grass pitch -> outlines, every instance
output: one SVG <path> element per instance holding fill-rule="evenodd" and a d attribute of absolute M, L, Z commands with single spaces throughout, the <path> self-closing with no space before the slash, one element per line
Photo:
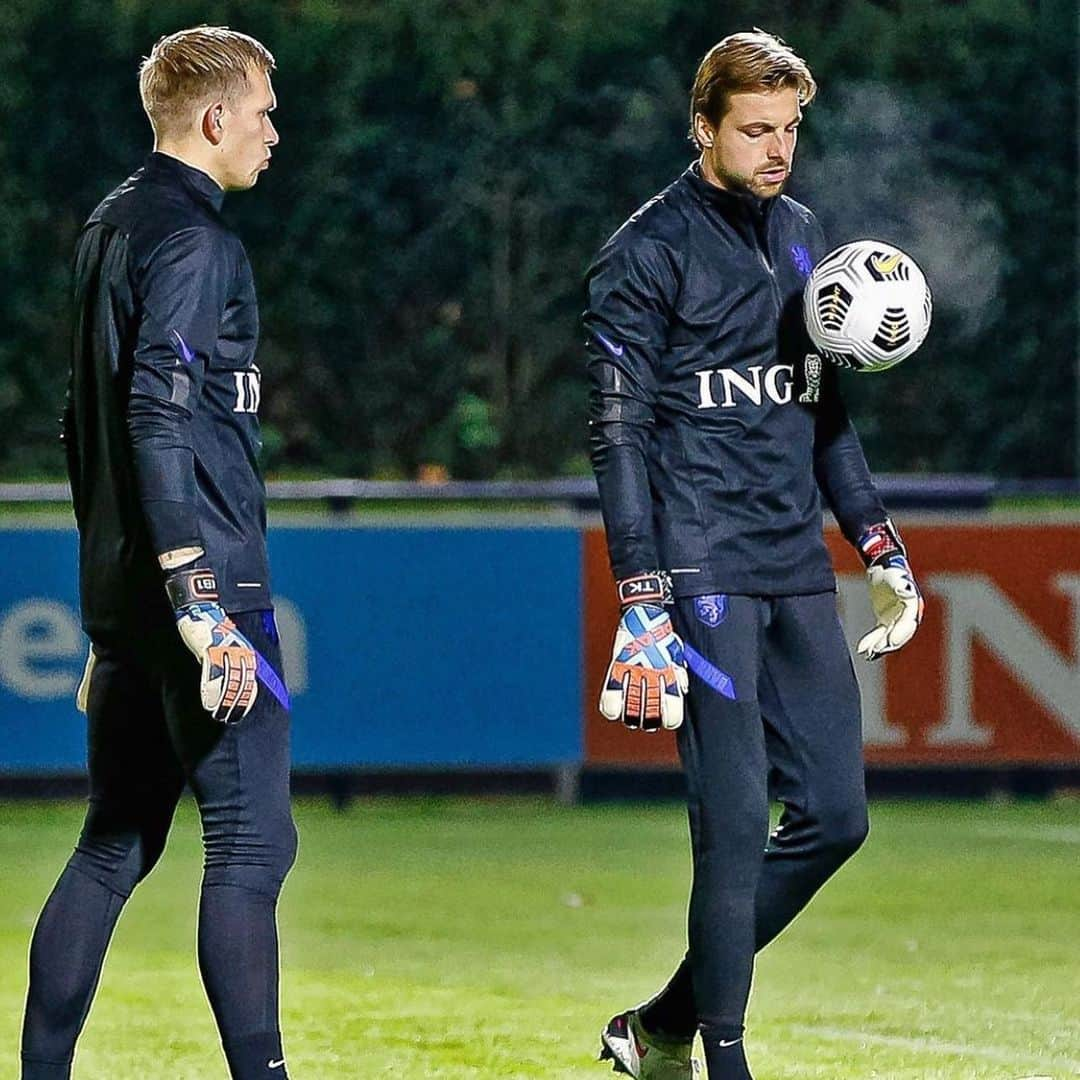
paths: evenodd
<path fill-rule="evenodd" d="M 297 804 L 302 850 L 281 902 L 284 1019 L 291 1074 L 298 1080 L 386 1076 L 604 1078 L 607 1067 L 594 1063 L 598 1029 L 611 1013 L 648 995 L 671 970 L 683 947 L 688 858 L 683 810 L 674 804 L 564 808 L 539 800 L 380 800 L 356 803 L 344 814 L 311 800 Z M 747 1044 L 758 1079 L 1012 1080 L 1080 1075 L 1080 801 L 1036 804 L 877 803 L 870 842 L 758 962 Z M 76 1060 L 75 1080 L 213 1080 L 227 1075 L 194 966 L 194 923 L 200 854 L 196 814 L 185 802 L 163 863 L 137 893 L 121 921 Z M 82 810 L 74 804 L 0 803 L 0 1075 L 15 1075 L 26 947 L 36 913 L 74 840 Z"/>

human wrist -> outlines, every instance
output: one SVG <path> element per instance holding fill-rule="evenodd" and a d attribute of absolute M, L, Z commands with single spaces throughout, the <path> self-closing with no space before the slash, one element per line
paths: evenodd
<path fill-rule="evenodd" d="M 157 557 L 159 565 L 167 574 L 182 568 L 193 568 L 197 565 L 203 565 L 198 562 L 205 554 L 205 550 L 201 544 L 192 544 L 171 549 L 160 553 Z"/>

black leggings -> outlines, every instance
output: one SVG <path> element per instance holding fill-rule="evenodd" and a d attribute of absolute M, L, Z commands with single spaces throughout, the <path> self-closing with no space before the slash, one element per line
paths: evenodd
<path fill-rule="evenodd" d="M 772 599 L 740 596 L 680 599 L 674 613 L 675 626 L 694 653 L 686 722 L 677 735 L 680 754 L 687 778 L 694 875 L 690 904 L 688 954 L 665 989 L 642 1011 L 645 1028 L 687 1039 L 700 1027 L 706 1048 L 741 1038 L 755 953 L 788 925 L 822 884 L 862 844 L 868 829 L 863 770 L 859 692 L 832 593 Z M 784 811 L 777 831 L 768 835 L 769 796 L 780 800 Z M 730 677 L 730 685 L 716 675 L 717 670 Z"/>
<path fill-rule="evenodd" d="M 278 1014 L 278 948 L 275 910 L 280 887 L 296 855 L 296 835 L 289 802 L 289 713 L 263 685 L 251 713 L 238 724 L 225 726 L 214 720 L 200 706 L 198 665 L 172 626 L 149 628 L 137 640 L 97 642 L 88 705 L 89 808 L 78 844 L 40 916 L 31 945 L 29 990 L 22 1038 L 23 1080 L 68 1080 L 75 1044 L 90 1007 L 107 946 L 124 902 L 161 856 L 179 797 L 187 784 L 196 798 L 203 825 L 205 860 L 199 911 L 198 950 L 200 969 L 234 1078 L 265 1076 L 283 1080 L 283 1067 L 268 1071 L 265 1064 L 282 1059 Z M 238 627 L 279 674 L 282 669 L 276 629 L 271 611 L 234 615 Z"/>

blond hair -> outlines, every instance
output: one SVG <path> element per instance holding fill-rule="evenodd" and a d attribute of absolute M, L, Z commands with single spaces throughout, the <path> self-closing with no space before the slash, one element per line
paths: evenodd
<path fill-rule="evenodd" d="M 139 86 L 142 103 L 156 134 L 171 133 L 188 119 L 191 109 L 204 101 L 231 100 L 245 87 L 249 71 L 268 73 L 275 69 L 275 60 L 269 50 L 254 38 L 226 27 L 199 26 L 182 30 L 159 39 L 139 68 Z"/>
<path fill-rule="evenodd" d="M 800 104 L 806 105 L 815 97 L 817 86 L 808 66 L 782 39 L 756 28 L 751 32 L 741 32 L 727 36 L 710 49 L 698 67 L 690 97 L 690 137 L 697 143 L 694 127 L 694 117 L 699 113 L 716 128 L 727 111 L 730 96 L 735 93 L 768 91 L 789 87 L 797 89 Z"/>

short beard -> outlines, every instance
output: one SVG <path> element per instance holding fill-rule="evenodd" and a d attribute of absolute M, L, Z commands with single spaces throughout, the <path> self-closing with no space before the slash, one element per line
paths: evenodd
<path fill-rule="evenodd" d="M 724 176 L 723 180 L 730 190 L 743 194 L 750 195 L 758 199 L 774 198 L 783 192 L 790 174 L 786 174 L 783 181 L 778 184 L 766 184 L 755 177 L 746 178 L 739 176 Z"/>
<path fill-rule="evenodd" d="M 735 194 L 750 196 L 757 199 L 768 199 L 776 197 L 782 193 L 790 176 L 790 172 L 786 173 L 783 181 L 768 194 L 763 194 L 758 187 L 766 186 L 773 189 L 774 185 L 763 185 L 757 182 L 754 176 L 749 177 L 721 172 L 711 160 L 709 164 L 712 172 L 721 183 L 723 188 Z"/>

